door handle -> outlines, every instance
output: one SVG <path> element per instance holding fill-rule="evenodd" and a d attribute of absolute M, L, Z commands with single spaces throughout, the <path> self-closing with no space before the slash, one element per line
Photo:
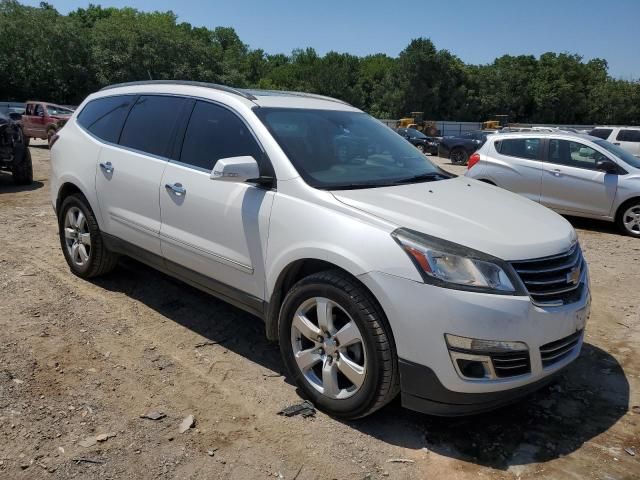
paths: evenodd
<path fill-rule="evenodd" d="M 621 144 L 619 142 L 615 142 L 612 144 L 617 145 L 619 146 Z"/>
<path fill-rule="evenodd" d="M 559 177 L 562 172 L 560 169 L 553 169 L 552 171 L 553 175 Z"/>
<path fill-rule="evenodd" d="M 114 168 L 111 162 L 108 162 L 104 163 L 100 163 L 100 166 L 103 171 L 108 174 L 109 174 L 113 173 L 114 169 Z"/>
<path fill-rule="evenodd" d="M 186 194 L 186 188 L 183 187 L 181 183 L 176 183 L 172 184 L 166 184 L 165 187 L 167 189 L 177 196 L 182 196 Z"/>

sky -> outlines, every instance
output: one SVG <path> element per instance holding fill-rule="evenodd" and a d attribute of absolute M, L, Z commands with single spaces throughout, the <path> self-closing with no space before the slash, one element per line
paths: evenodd
<path fill-rule="evenodd" d="M 395 57 L 413 38 L 430 37 L 438 49 L 447 49 L 468 64 L 487 64 L 502 55 L 532 54 L 537 56 L 546 51 L 576 53 L 588 60 L 597 57 L 607 59 L 610 75 L 628 80 L 640 79 L 640 0 L 481 0 L 422 0 L 407 2 L 388 0 L 194 0 L 90 0 L 97 5 L 120 7 L 129 6 L 143 11 L 172 10 L 180 21 L 205 27 L 228 26 L 234 28 L 243 42 L 254 48 L 260 48 L 269 53 L 289 53 L 296 48 L 313 47 L 320 55 L 332 50 L 362 56 L 374 53 L 385 53 Z M 88 6 L 88 0 L 47 0 L 62 13 Z M 22 3 L 37 6 L 40 0 L 22 0 Z"/>

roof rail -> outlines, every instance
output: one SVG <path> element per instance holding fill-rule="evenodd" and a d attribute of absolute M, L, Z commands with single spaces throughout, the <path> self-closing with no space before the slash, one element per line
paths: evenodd
<path fill-rule="evenodd" d="M 108 90 L 121 87 L 151 85 L 183 85 L 200 87 L 213 89 L 237 95 L 249 100 L 256 100 L 256 97 L 247 92 L 223 85 L 205 82 L 178 80 L 147 80 L 145 81 L 137 81 L 114 84 L 102 88 L 100 91 Z"/>
<path fill-rule="evenodd" d="M 278 96 L 293 96 L 298 97 L 313 98 L 321 100 L 329 101 L 342 104 L 351 106 L 349 103 L 342 100 L 331 97 L 318 94 L 302 92 L 281 90 L 250 89 L 242 89 L 241 91 L 245 92 L 253 96 L 263 94 Z"/>

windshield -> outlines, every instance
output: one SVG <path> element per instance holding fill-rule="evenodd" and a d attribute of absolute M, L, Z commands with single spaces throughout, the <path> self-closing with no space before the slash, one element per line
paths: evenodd
<path fill-rule="evenodd" d="M 602 147 L 613 154 L 620 159 L 632 167 L 640 169 L 640 158 L 636 157 L 629 152 L 616 145 L 613 144 L 605 140 L 597 140 L 593 142 Z"/>
<path fill-rule="evenodd" d="M 73 111 L 64 107 L 54 106 L 50 105 L 46 107 L 48 115 L 72 115 Z"/>
<path fill-rule="evenodd" d="M 274 108 L 259 108 L 254 111 L 269 130 L 305 181 L 313 187 L 324 189 L 368 188 L 420 181 L 438 180 L 452 177 L 431 162 L 411 144 L 392 130 L 365 113 L 344 111 Z"/>

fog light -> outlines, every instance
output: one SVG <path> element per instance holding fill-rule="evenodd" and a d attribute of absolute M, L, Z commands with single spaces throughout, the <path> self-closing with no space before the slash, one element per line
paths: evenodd
<path fill-rule="evenodd" d="M 486 367 L 486 362 L 482 362 L 475 360 L 468 360 L 458 358 L 457 363 L 458 367 L 462 375 L 469 378 L 476 378 L 478 379 L 487 377 L 489 373 Z"/>
<path fill-rule="evenodd" d="M 452 335 L 450 334 L 445 334 L 446 341 L 449 348 L 470 353 L 501 353 L 519 351 L 527 351 L 528 349 L 527 345 L 522 342 L 508 341 L 490 340 L 476 339 Z"/>

